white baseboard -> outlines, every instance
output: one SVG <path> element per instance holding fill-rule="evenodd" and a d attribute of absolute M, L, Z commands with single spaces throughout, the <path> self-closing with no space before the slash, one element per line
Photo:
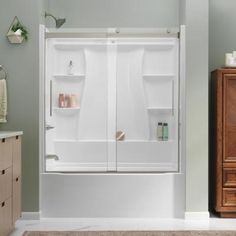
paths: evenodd
<path fill-rule="evenodd" d="M 40 212 L 22 212 L 22 215 L 21 220 L 39 220 L 40 218 Z"/>
<path fill-rule="evenodd" d="M 208 211 L 206 212 L 185 212 L 185 220 L 206 220 L 210 218 L 210 215 Z"/>

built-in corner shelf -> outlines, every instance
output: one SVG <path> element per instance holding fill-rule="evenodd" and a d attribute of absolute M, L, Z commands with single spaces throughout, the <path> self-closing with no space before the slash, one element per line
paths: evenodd
<path fill-rule="evenodd" d="M 146 79 L 156 80 L 163 79 L 167 80 L 171 80 L 176 76 L 173 74 L 143 74 L 143 78 Z"/>
<path fill-rule="evenodd" d="M 78 107 L 64 108 L 54 107 L 53 110 L 56 111 L 63 112 L 78 111 L 80 110 L 80 107 Z"/>
<path fill-rule="evenodd" d="M 85 79 L 85 74 L 76 74 L 72 75 L 60 74 L 56 74 L 52 76 L 57 79 L 71 79 L 76 80 Z"/>
<path fill-rule="evenodd" d="M 173 110 L 171 107 L 160 108 L 162 107 L 148 107 L 147 109 L 148 111 L 157 113 L 170 114 L 174 111 Z"/>

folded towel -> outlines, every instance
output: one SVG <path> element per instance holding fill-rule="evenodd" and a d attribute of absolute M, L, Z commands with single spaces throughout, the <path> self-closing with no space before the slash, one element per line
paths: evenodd
<path fill-rule="evenodd" d="M 5 123 L 7 122 L 6 118 L 7 114 L 7 88 L 6 81 L 5 79 L 1 79 L 0 82 L 0 123 Z"/>

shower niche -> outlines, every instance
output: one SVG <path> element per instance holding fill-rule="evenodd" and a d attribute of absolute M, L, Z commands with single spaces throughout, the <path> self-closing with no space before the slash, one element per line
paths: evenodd
<path fill-rule="evenodd" d="M 179 39 L 174 37 L 160 38 L 121 38 L 50 38 L 46 40 L 46 65 L 45 88 L 46 94 L 45 98 L 46 142 L 45 168 L 46 172 L 177 172 L 179 168 L 178 158 L 179 148 L 179 63 Z"/>

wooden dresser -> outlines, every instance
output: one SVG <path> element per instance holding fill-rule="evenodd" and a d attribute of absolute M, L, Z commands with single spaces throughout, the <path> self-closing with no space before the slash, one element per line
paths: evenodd
<path fill-rule="evenodd" d="M 212 130 L 211 137 L 212 141 L 211 146 L 211 180 L 210 184 L 212 185 L 211 192 L 212 198 L 212 206 L 216 212 L 222 217 L 236 217 L 236 69 L 218 69 L 212 73 L 212 108 L 210 122 Z"/>
<path fill-rule="evenodd" d="M 12 230 L 17 219 L 19 219 L 21 215 L 21 138 L 22 132 L 5 132 L 1 131 L 0 134 L 0 236 L 4 236 L 8 235 Z"/>

